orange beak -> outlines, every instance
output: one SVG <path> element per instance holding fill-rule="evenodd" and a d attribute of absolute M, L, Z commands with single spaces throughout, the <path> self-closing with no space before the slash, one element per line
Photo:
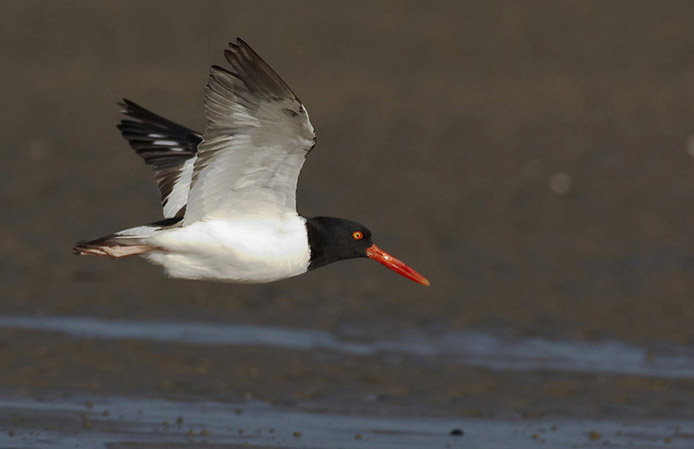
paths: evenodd
<path fill-rule="evenodd" d="M 426 278 L 403 262 L 387 253 L 374 244 L 366 250 L 366 253 L 369 258 L 377 261 L 394 271 L 409 279 L 428 287 L 430 283 Z"/>

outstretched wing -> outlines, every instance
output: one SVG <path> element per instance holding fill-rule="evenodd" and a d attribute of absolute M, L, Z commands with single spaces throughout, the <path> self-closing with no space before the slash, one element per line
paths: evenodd
<path fill-rule="evenodd" d="M 160 193 L 165 218 L 178 217 L 183 216 L 189 192 L 197 148 L 202 139 L 200 134 L 157 115 L 128 100 L 124 99 L 119 105 L 123 107 L 123 112 L 128 118 L 121 121 L 118 127 L 124 137 L 137 154 L 141 156 L 147 164 L 152 166 Z"/>
<path fill-rule="evenodd" d="M 194 167 L 192 183 L 184 219 L 185 224 L 203 219 L 251 216 L 275 216 L 296 211 L 295 199 L 297 180 L 306 156 L 315 143 L 315 135 L 306 110 L 284 81 L 240 38 L 224 52 L 231 69 L 212 66 L 205 92 L 205 110 L 207 125 Z"/>

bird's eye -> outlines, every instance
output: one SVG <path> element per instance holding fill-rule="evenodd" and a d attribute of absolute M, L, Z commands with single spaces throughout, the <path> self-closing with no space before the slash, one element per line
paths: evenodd
<path fill-rule="evenodd" d="M 363 238 L 363 233 L 360 231 L 354 231 L 352 235 L 354 239 L 359 240 Z"/>

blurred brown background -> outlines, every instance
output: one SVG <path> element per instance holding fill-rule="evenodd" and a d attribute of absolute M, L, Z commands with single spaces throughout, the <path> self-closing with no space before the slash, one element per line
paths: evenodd
<path fill-rule="evenodd" d="M 335 329 L 354 325 L 375 333 L 406 327 L 510 326 L 518 331 L 583 337 L 612 336 L 634 340 L 667 339 L 686 343 L 694 338 L 694 236 L 694 165 L 691 153 L 694 130 L 694 3 L 633 1 L 589 2 L 526 1 L 472 2 L 79 2 L 7 1 L 0 3 L 0 127 L 2 135 L 0 190 L 0 313 L 86 315 L 125 318 L 214 320 Z M 209 65 L 223 63 L 222 49 L 240 35 L 279 72 L 306 105 L 318 134 L 318 145 L 302 172 L 297 200 L 302 214 L 343 216 L 362 222 L 373 230 L 378 244 L 429 276 L 433 286 L 425 289 L 365 260 L 346 261 L 291 280 L 256 286 L 171 280 L 142 260 L 109 261 L 72 256 L 72 243 L 161 218 L 157 193 L 149 170 L 129 148 L 114 126 L 121 119 L 115 102 L 124 96 L 185 126 L 203 130 L 202 93 Z"/>

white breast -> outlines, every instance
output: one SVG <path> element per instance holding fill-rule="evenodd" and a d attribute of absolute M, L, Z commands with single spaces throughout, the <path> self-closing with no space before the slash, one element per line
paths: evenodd
<path fill-rule="evenodd" d="M 307 271 L 310 260 L 310 251 L 305 221 L 302 217 L 292 214 L 281 218 L 249 219 L 229 221 L 225 220 L 214 220 L 197 222 L 188 226 L 162 231 L 152 238 L 151 243 L 164 250 L 149 252 L 145 257 L 152 262 L 162 265 L 171 277 L 255 283 L 273 281 L 301 274 Z"/>

